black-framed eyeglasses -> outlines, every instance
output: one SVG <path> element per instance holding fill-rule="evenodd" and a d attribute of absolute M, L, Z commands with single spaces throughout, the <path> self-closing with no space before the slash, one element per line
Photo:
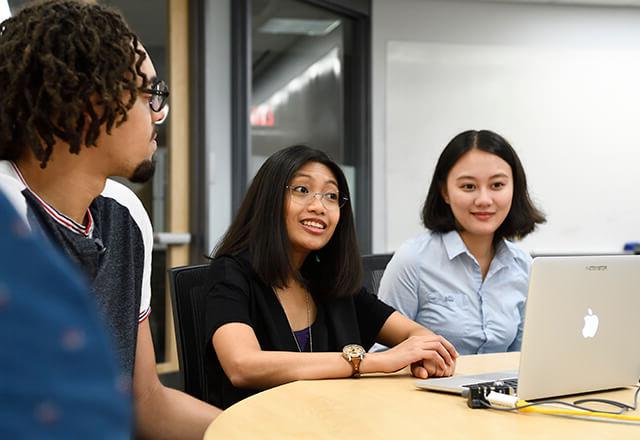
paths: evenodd
<path fill-rule="evenodd" d="M 289 192 L 293 201 L 302 204 L 307 204 L 319 196 L 322 204 L 326 209 L 331 210 L 338 209 L 344 206 L 349 199 L 345 196 L 341 196 L 338 191 L 318 192 L 313 192 L 303 185 L 287 185 L 285 187 Z"/>
<path fill-rule="evenodd" d="M 152 95 L 151 99 L 149 103 L 151 109 L 155 112 L 160 112 L 164 110 L 167 105 L 167 101 L 169 96 L 169 92 L 168 87 L 165 81 L 161 80 L 155 80 L 149 88 L 141 88 L 142 92 Z"/>

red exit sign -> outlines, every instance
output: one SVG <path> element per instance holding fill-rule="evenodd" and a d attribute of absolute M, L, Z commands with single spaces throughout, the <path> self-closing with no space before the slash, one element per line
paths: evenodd
<path fill-rule="evenodd" d="M 263 105 L 259 106 L 255 106 L 251 107 L 250 114 L 250 121 L 252 126 L 257 127 L 271 127 L 275 126 L 275 121 L 273 109 L 267 105 Z"/>

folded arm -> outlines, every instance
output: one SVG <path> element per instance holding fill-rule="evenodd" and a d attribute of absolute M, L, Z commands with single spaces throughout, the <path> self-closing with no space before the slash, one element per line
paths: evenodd
<path fill-rule="evenodd" d="M 222 367 L 232 384 L 239 388 L 263 389 L 298 380 L 341 378 L 350 377 L 353 371 L 351 366 L 339 352 L 303 353 L 284 351 L 262 351 L 253 330 L 249 325 L 241 323 L 230 323 L 222 326 L 213 333 L 212 343 Z M 455 366 L 456 352 L 452 345 L 443 338 L 432 333 L 396 312 L 390 316 L 380 333 L 382 342 L 397 346 L 387 351 L 379 353 L 368 353 L 360 365 L 360 373 L 392 372 L 414 363 L 420 363 L 411 370 L 422 371 L 418 368 L 433 369 L 432 375 L 451 375 Z"/>
<path fill-rule="evenodd" d="M 383 326 L 378 336 L 378 341 L 392 348 L 384 352 L 372 353 L 367 357 L 374 357 L 374 355 L 388 355 L 387 362 L 396 362 L 396 366 L 411 358 L 411 360 L 398 368 L 411 364 L 412 374 L 417 377 L 424 378 L 435 376 L 451 376 L 455 370 L 456 361 L 458 354 L 453 345 L 443 337 L 437 335 L 428 329 L 397 312 L 393 312 Z"/>
<path fill-rule="evenodd" d="M 253 330 L 249 325 L 241 323 L 230 323 L 222 326 L 215 332 L 212 338 L 213 345 L 221 365 L 227 376 L 234 386 L 241 388 L 263 389 L 302 379 L 320 379 L 350 377 L 352 370 L 350 364 L 343 359 L 341 353 L 334 352 L 314 353 L 303 353 L 284 351 L 262 351 Z"/>

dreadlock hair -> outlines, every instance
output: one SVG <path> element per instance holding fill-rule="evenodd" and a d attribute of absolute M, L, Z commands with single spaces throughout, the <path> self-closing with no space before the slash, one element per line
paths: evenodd
<path fill-rule="evenodd" d="M 146 88 L 150 79 L 140 70 L 146 55 L 139 44 L 139 39 L 129 28 L 122 16 L 116 11 L 104 6 L 80 0 L 47 0 L 27 6 L 16 15 L 0 23 L 0 82 L 2 89 L 0 96 L 0 160 L 17 160 L 30 148 L 45 169 L 57 138 L 68 144 L 70 153 L 79 154 L 81 145 L 95 146 L 103 123 L 107 133 L 127 120 L 127 113 L 136 101 L 139 88 Z M 141 86 L 137 82 L 138 76 L 143 80 Z"/>

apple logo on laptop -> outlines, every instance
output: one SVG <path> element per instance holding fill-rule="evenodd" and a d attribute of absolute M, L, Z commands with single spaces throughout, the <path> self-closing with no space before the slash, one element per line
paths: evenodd
<path fill-rule="evenodd" d="M 592 310 L 588 307 L 588 314 L 584 316 L 584 326 L 582 330 L 582 334 L 584 338 L 593 338 L 597 332 L 599 323 L 599 319 L 598 316 L 593 314 Z"/>

